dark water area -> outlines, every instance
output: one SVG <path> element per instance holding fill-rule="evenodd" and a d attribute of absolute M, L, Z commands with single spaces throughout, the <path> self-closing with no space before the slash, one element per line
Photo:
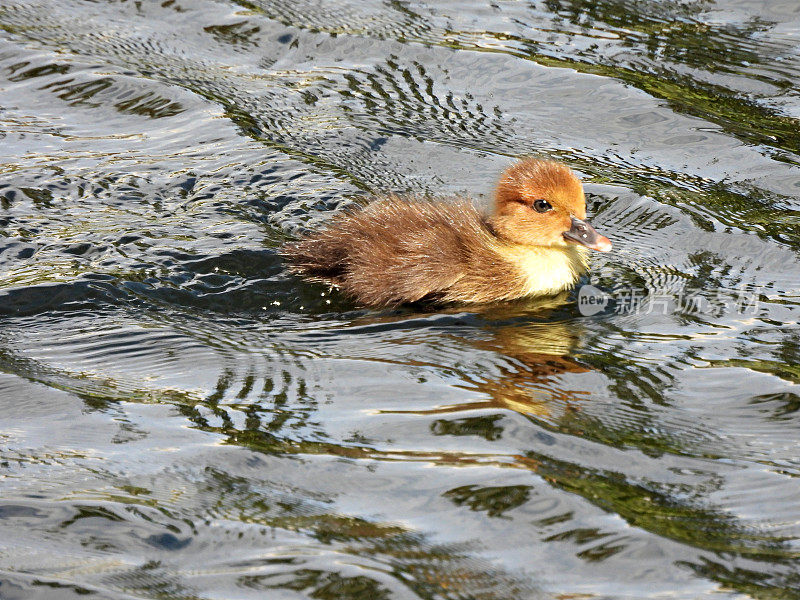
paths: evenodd
<path fill-rule="evenodd" d="M 294 1 L 246 0 L 3 0 L 0 4 L 0 598 L 297 599 L 479 599 L 800 598 L 800 91 L 800 5 L 796 0 Z M 584 178 L 591 221 L 616 244 L 613 252 L 596 256 L 581 289 L 558 298 L 489 305 L 364 310 L 322 286 L 300 282 L 288 274 L 276 250 L 284 241 L 375 192 L 464 194 L 487 203 L 499 171 L 524 154 L 559 158 Z M 593 315 L 580 300 L 591 289 L 604 304 Z"/>

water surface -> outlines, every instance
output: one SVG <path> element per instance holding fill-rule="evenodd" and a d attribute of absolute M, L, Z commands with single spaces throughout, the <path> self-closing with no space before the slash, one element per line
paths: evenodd
<path fill-rule="evenodd" d="M 800 598 L 800 461 L 796 452 L 800 422 L 800 96 L 800 6 L 789 0 L 590 1 L 168 1 L 4 0 L 0 13 L 0 598 L 278 598 L 357 599 L 664 598 Z M 595 256 L 588 283 L 609 296 L 607 308 L 587 317 L 574 292 L 555 299 L 472 307 L 363 309 L 325 288 L 292 279 L 275 252 L 282 242 L 377 191 L 467 195 L 487 203 L 498 171 L 522 155 L 547 155 L 565 161 L 585 179 L 592 222 L 616 244 L 613 253 Z"/>

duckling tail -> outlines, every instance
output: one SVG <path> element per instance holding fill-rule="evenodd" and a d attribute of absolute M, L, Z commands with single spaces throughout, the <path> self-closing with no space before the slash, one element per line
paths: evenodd
<path fill-rule="evenodd" d="M 307 237 L 298 241 L 285 244 L 279 252 L 288 262 L 290 270 L 294 273 L 312 280 L 328 283 L 339 284 L 345 273 L 347 249 L 333 237 L 319 234 Z"/>

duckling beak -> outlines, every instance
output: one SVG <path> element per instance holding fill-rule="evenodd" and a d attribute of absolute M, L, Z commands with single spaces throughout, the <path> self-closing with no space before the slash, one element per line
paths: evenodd
<path fill-rule="evenodd" d="M 594 250 L 605 252 L 612 250 L 612 244 L 609 239 L 599 233 L 587 222 L 573 216 L 570 229 L 562 233 L 563 236 L 567 241 L 580 244 Z"/>

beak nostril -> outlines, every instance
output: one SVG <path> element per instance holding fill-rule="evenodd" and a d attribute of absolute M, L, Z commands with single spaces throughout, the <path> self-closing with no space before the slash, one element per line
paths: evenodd
<path fill-rule="evenodd" d="M 604 252 L 611 250 L 611 243 L 608 239 L 601 235 L 593 228 L 591 224 L 572 216 L 572 227 L 567 231 L 563 232 L 562 235 L 567 241 L 571 241 L 592 249 Z"/>

